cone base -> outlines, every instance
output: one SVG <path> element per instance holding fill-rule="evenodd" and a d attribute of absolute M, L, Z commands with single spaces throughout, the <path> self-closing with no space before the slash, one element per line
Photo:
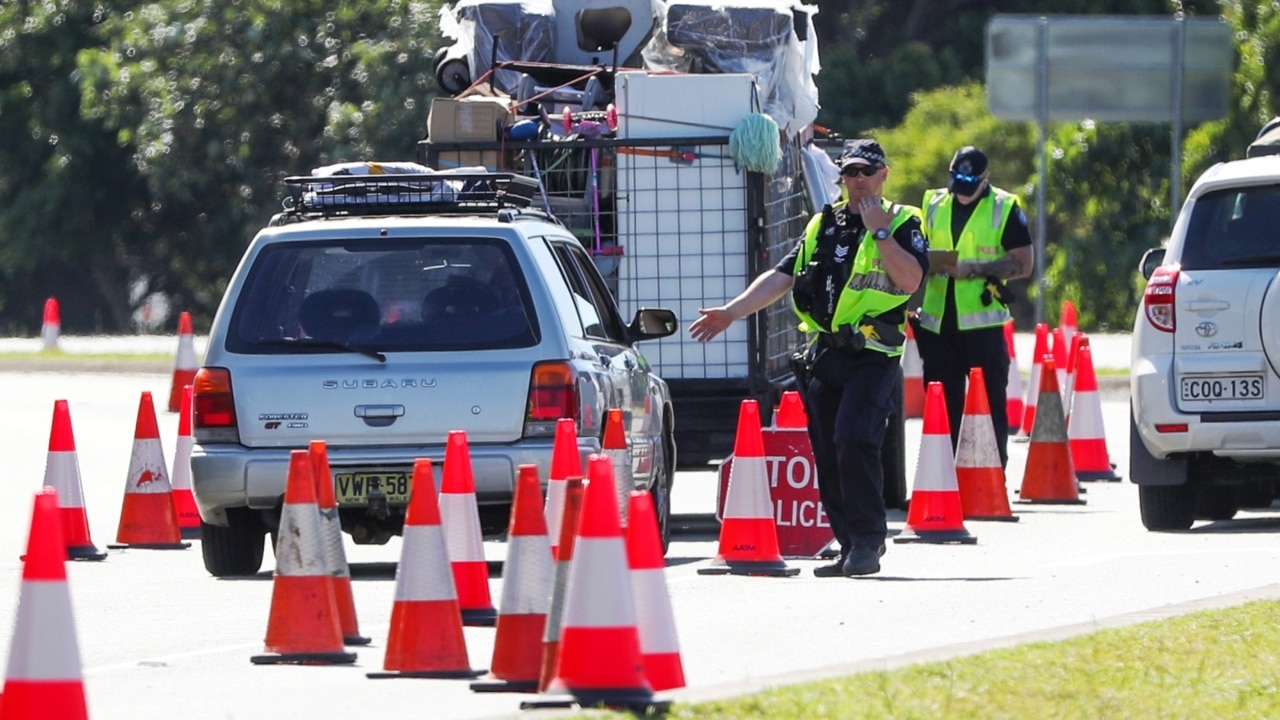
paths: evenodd
<path fill-rule="evenodd" d="M 1020 499 L 1015 502 L 1022 504 L 1039 504 L 1080 505 L 1086 504 L 1086 500 L 1079 498 L 1064 498 L 1062 499 Z"/>
<path fill-rule="evenodd" d="M 197 525 L 196 526 L 180 527 L 180 537 L 184 540 L 200 540 L 202 536 L 201 526 Z"/>
<path fill-rule="evenodd" d="M 372 642 L 372 638 L 356 635 L 351 636 L 343 636 L 343 642 L 344 646 L 359 646 L 368 645 Z"/>
<path fill-rule="evenodd" d="M 1085 482 L 1095 481 L 1116 482 L 1122 480 L 1121 476 L 1114 472 L 1114 470 L 1109 468 L 1108 470 L 1088 471 L 1076 470 L 1075 474 L 1078 481 Z"/>
<path fill-rule="evenodd" d="M 281 664 L 325 665 L 330 664 L 352 664 L 356 662 L 356 653 L 334 652 L 325 653 L 304 653 L 266 654 L 251 656 L 250 660 L 254 665 Z"/>
<path fill-rule="evenodd" d="M 497 692 L 537 692 L 539 685 L 539 680 L 500 680 L 495 678 L 480 680 L 470 683 L 469 687 L 472 691 L 480 693 Z"/>
<path fill-rule="evenodd" d="M 906 529 L 900 535 L 893 537 L 893 542 L 900 544 L 917 542 L 939 544 L 977 544 L 977 537 L 972 535 L 966 530 L 962 528 L 951 530 L 918 530 Z"/>
<path fill-rule="evenodd" d="M 965 515 L 964 520 L 967 521 L 971 520 L 982 521 L 1004 521 L 1015 522 L 1020 520 L 1019 517 L 1012 515 L 983 515 L 975 516 Z"/>
<path fill-rule="evenodd" d="M 366 673 L 366 677 L 372 679 L 396 679 L 400 678 L 411 679 L 471 679 L 476 678 L 486 673 L 488 669 L 460 669 L 456 670 L 422 671 L 398 671 L 370 672 Z"/>
<path fill-rule="evenodd" d="M 138 549 L 169 550 L 186 549 L 191 547 L 191 542 L 179 542 L 177 543 L 137 543 L 129 544 L 123 543 L 107 544 L 108 549 Z"/>
<path fill-rule="evenodd" d="M 697 575 L 741 575 L 783 577 L 799 575 L 799 568 L 788 567 L 782 560 L 772 561 L 736 561 L 717 558 L 709 567 L 697 569 Z"/>
<path fill-rule="evenodd" d="M 461 609 L 462 624 L 465 626 L 478 627 L 492 627 L 496 625 L 497 617 L 497 611 L 493 608 L 474 608 L 472 609 Z"/>
<path fill-rule="evenodd" d="M 93 545 L 68 547 L 67 551 L 69 559 L 74 560 L 97 561 L 103 560 L 107 557 L 107 553 L 99 550 Z"/>
<path fill-rule="evenodd" d="M 655 699 L 651 692 L 643 688 L 627 688 L 625 689 L 594 689 L 578 691 L 569 691 L 570 694 L 560 693 L 548 693 L 531 700 L 525 700 L 520 703 L 520 710 L 546 708 L 596 708 L 625 709 L 638 714 L 665 713 L 670 709 L 671 701 Z"/>

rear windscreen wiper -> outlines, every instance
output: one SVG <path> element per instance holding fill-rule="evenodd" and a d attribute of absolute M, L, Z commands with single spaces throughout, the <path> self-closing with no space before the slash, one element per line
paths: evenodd
<path fill-rule="evenodd" d="M 315 339 L 283 339 L 260 341 L 259 345 L 269 347 L 308 348 L 327 349 L 335 349 L 353 353 L 358 353 L 384 363 L 386 362 L 386 356 L 381 352 L 366 347 L 335 341 Z"/>

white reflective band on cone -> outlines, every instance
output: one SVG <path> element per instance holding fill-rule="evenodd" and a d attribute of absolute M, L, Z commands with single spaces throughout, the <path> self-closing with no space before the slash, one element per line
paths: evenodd
<path fill-rule="evenodd" d="M 449 560 L 441 525 L 405 525 L 401 557 L 396 574 L 395 602 L 457 600 L 457 595 L 449 565 Z"/>
<path fill-rule="evenodd" d="M 644 655 L 679 652 L 678 641 L 674 618 L 670 610 L 670 600 L 663 568 L 631 570 L 641 651 Z"/>
<path fill-rule="evenodd" d="M 486 561 L 483 549 L 483 538 L 479 524 L 478 510 L 475 495 L 471 493 L 440 493 L 439 498 L 439 508 L 445 535 L 448 559 L 453 562 L 482 562 Z"/>
<path fill-rule="evenodd" d="M 172 492 L 161 443 L 158 438 L 134 440 L 126 493 L 157 494 Z"/>
<path fill-rule="evenodd" d="M 621 536 L 605 538 L 579 536 L 575 542 L 561 628 L 603 628 L 634 627 L 636 623 L 626 552 Z"/>
<path fill-rule="evenodd" d="M 554 568 L 545 536 L 514 535 L 508 537 L 508 553 L 504 568 L 504 580 L 500 605 L 500 614 L 546 614 L 550 607 Z M 511 572 L 519 567 L 519 582 L 511 582 Z"/>
<path fill-rule="evenodd" d="M 321 544 L 320 521 L 317 505 L 311 503 L 285 503 L 283 507 L 276 556 L 276 575 L 289 576 L 320 576 L 329 574 Z"/>
<path fill-rule="evenodd" d="M 57 492 L 60 508 L 83 508 L 83 502 L 81 480 L 76 451 L 50 451 L 48 455 L 43 485 L 53 487 Z"/>
<path fill-rule="evenodd" d="M 15 630 L 10 649 L 7 671 L 7 680 L 32 680 L 36 681 L 77 680 L 81 678 L 81 665 L 74 625 L 69 589 L 65 581 L 24 580 L 21 587 L 19 604 L 15 622 Z"/>
<path fill-rule="evenodd" d="M 917 469 L 913 487 L 914 491 L 933 491 L 958 490 L 958 486 L 949 434 L 924 434 L 921 439 Z"/>
<path fill-rule="evenodd" d="M 773 518 L 772 505 L 769 493 L 766 461 L 764 457 L 735 457 L 732 462 L 723 518 L 748 519 Z"/>

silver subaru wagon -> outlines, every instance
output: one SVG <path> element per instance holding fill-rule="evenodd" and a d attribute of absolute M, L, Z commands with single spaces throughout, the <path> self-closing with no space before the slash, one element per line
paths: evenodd
<path fill-rule="evenodd" d="M 254 574 L 261 568 L 265 536 L 277 529 L 290 453 L 320 439 L 326 442 L 342 527 L 357 544 L 382 544 L 401 532 L 414 459 L 432 458 L 438 484 L 446 440 L 453 430 L 466 431 L 482 524 L 488 534 L 505 529 L 518 465 L 535 464 L 547 482 L 556 425 L 562 417 L 576 420 L 580 455 L 599 452 L 608 410 L 621 409 L 635 487 L 652 493 L 664 546 L 669 538 L 670 496 L 676 463 L 669 390 L 636 347 L 636 342 L 672 335 L 679 324 L 669 309 L 638 309 L 629 324 L 620 314 L 607 284 L 581 242 L 552 217 L 528 206 L 538 186 L 528 178 L 504 174 L 443 173 L 436 175 L 359 175 L 289 178 L 285 210 L 255 237 L 231 279 L 211 328 L 206 358 L 196 377 L 193 420 L 192 487 L 202 519 L 202 545 L 206 569 L 215 576 Z"/>

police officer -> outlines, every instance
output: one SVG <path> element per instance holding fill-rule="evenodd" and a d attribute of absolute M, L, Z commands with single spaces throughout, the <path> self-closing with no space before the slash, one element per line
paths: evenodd
<path fill-rule="evenodd" d="M 842 552 L 838 562 L 814 569 L 818 577 L 869 575 L 879 571 L 887 531 L 881 449 L 894 399 L 892 395 L 903 345 L 907 302 L 928 270 L 927 246 L 921 228 L 918 208 L 893 204 L 880 196 L 889 171 L 884 151 L 875 140 L 861 139 L 847 142 L 839 161 L 846 199 L 812 217 L 804 237 L 780 263 L 758 276 L 747 289 L 724 306 L 701 309 L 689 332 L 698 341 L 711 340 L 736 320 L 775 303 L 790 290 L 802 332 L 811 333 L 805 369 L 809 377 L 804 395 L 822 505 Z"/>
<path fill-rule="evenodd" d="M 955 264 L 934 262 L 927 277 L 915 335 L 922 361 L 924 383 L 940 381 L 944 389 L 953 448 L 957 446 L 970 367 L 981 367 L 1002 466 L 1006 465 L 1008 425 L 1006 391 L 1010 363 L 1003 327 L 1011 317 L 1007 305 L 1012 300 L 1004 281 L 1030 276 L 1033 265 L 1033 248 L 1026 218 L 1017 196 L 989 184 L 988 157 L 976 147 L 966 145 L 953 155 L 948 187 L 926 191 L 923 202 L 925 231 L 932 250 L 955 250 Z"/>

